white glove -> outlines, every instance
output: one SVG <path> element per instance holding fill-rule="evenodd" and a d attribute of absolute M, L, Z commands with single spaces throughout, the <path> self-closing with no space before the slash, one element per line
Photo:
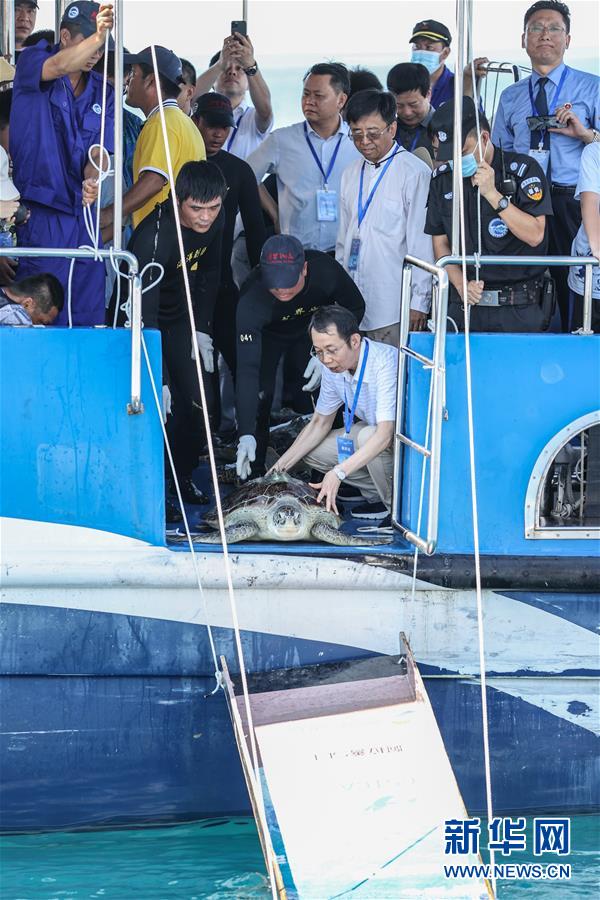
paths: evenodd
<path fill-rule="evenodd" d="M 214 370 L 214 356 L 213 341 L 210 335 L 202 332 L 196 331 L 195 336 L 192 336 L 192 359 L 196 359 L 196 347 L 199 352 L 206 372 L 211 374 Z"/>
<path fill-rule="evenodd" d="M 163 384 L 162 389 L 162 408 L 163 422 L 166 423 L 167 417 L 172 411 L 172 396 L 168 385 Z"/>
<path fill-rule="evenodd" d="M 244 435 L 239 438 L 237 450 L 236 467 L 237 474 L 242 480 L 246 480 L 251 473 L 251 467 L 250 463 L 255 461 L 256 455 L 256 441 L 253 435 Z"/>
<path fill-rule="evenodd" d="M 322 376 L 321 364 L 317 358 L 311 356 L 308 364 L 303 374 L 303 378 L 308 382 L 301 388 L 305 392 L 312 392 L 320 385 Z"/>

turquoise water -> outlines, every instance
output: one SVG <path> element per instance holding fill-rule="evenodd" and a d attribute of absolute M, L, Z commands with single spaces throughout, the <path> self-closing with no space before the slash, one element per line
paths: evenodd
<path fill-rule="evenodd" d="M 265 898 L 271 896 L 266 883 L 261 852 L 253 820 L 240 818 L 233 821 L 221 820 L 177 827 L 80 833 L 62 833 L 0 837 L 0 897 L 4 900 L 132 900 L 220 900 L 224 898 Z M 497 895 L 503 900 L 582 900 L 599 897 L 600 816 L 581 816 L 572 819 L 571 842 L 573 851 L 569 857 L 549 857 L 545 862 L 570 862 L 574 875 L 570 882 L 542 883 L 501 883 Z M 534 861 L 529 853 L 514 853 L 509 862 Z"/>

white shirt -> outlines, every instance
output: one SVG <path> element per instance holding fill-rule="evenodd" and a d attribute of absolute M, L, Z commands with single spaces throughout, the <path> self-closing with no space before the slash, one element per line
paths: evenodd
<path fill-rule="evenodd" d="M 336 241 L 338 222 L 317 221 L 317 191 L 324 188 L 323 176 L 307 144 L 304 129 L 304 121 L 293 125 L 275 130 L 247 160 L 260 183 L 267 173 L 277 173 L 280 229 L 282 233 L 294 235 L 308 249 L 327 251 L 334 249 Z M 360 155 L 348 137 L 348 128 L 340 116 L 339 128 L 333 136 L 323 140 L 307 123 L 307 135 L 320 161 L 322 169 L 326 174 L 339 140 L 340 144 L 335 164 L 328 181 L 328 190 L 337 192 L 339 217 L 339 196 L 342 174 L 346 167 Z"/>
<path fill-rule="evenodd" d="M 398 366 L 398 351 L 395 347 L 363 338 L 358 364 L 355 372 L 332 373 L 323 363 L 320 391 L 315 410 L 323 415 L 328 415 L 336 411 L 347 400 L 348 408 L 352 409 L 367 343 L 369 349 L 362 386 L 358 397 L 355 416 L 367 425 L 376 425 L 382 422 L 395 421 Z"/>
<path fill-rule="evenodd" d="M 264 132 L 259 131 L 256 120 L 257 116 L 255 108 L 245 103 L 241 103 L 234 109 L 233 113 L 236 124 L 235 128 L 231 129 L 225 142 L 223 149 L 244 160 L 257 148 L 272 130 L 273 126 L 273 118 Z"/>
<path fill-rule="evenodd" d="M 596 194 L 600 204 L 600 143 L 594 142 L 584 147 L 581 157 L 579 177 L 577 183 L 575 198 L 579 199 L 582 192 L 592 192 Z M 582 223 L 576 235 L 572 245 L 572 256 L 591 256 L 591 250 L 588 236 Z M 585 267 L 577 267 L 571 266 L 569 270 L 568 283 L 570 288 L 582 297 L 584 293 L 584 285 Z M 592 295 L 594 299 L 600 299 L 600 267 L 594 266 L 592 270 Z"/>
<path fill-rule="evenodd" d="M 403 257 L 409 254 L 433 264 L 432 238 L 424 232 L 429 185 L 431 177 L 430 169 L 416 156 L 395 145 L 378 167 L 361 158 L 346 169 L 342 178 L 339 228 L 336 245 L 336 258 L 349 273 L 363 294 L 366 306 L 360 329 L 367 330 L 377 329 L 399 322 L 400 314 Z M 430 275 L 416 267 L 413 272 L 411 308 L 426 312 L 430 309 L 432 284 Z M 372 188 L 381 174 L 387 159 L 397 151 L 380 182 L 359 228 L 358 221 L 358 201 L 361 171 L 364 171 L 362 201 L 364 208 Z M 360 239 L 357 269 L 350 271 L 348 266 L 352 242 L 356 238 Z"/>

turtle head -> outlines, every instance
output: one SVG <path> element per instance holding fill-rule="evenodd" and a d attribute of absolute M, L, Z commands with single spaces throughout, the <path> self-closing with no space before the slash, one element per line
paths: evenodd
<path fill-rule="evenodd" d="M 296 499 L 291 496 L 287 497 L 283 496 L 269 511 L 269 528 L 275 540 L 286 541 L 300 540 L 304 535 L 306 530 L 306 516 L 305 512 Z"/>

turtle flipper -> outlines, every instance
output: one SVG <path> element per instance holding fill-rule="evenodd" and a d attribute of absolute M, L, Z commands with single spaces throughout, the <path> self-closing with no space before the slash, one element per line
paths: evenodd
<path fill-rule="evenodd" d="M 339 546 L 377 546 L 391 542 L 391 538 L 386 537 L 376 538 L 369 538 L 358 535 L 353 535 L 342 532 L 328 524 L 323 522 L 316 522 L 311 529 L 311 536 L 316 540 Z"/>
<path fill-rule="evenodd" d="M 252 538 L 258 534 L 259 530 L 257 524 L 250 522 L 243 522 L 225 528 L 225 537 L 228 544 L 239 542 Z M 200 534 L 192 534 L 191 539 L 193 544 L 198 544 L 202 543 L 211 544 L 221 544 L 220 534 L 217 529 L 211 532 Z M 183 534 L 170 536 L 170 542 L 183 543 L 188 543 L 187 535 Z"/>

